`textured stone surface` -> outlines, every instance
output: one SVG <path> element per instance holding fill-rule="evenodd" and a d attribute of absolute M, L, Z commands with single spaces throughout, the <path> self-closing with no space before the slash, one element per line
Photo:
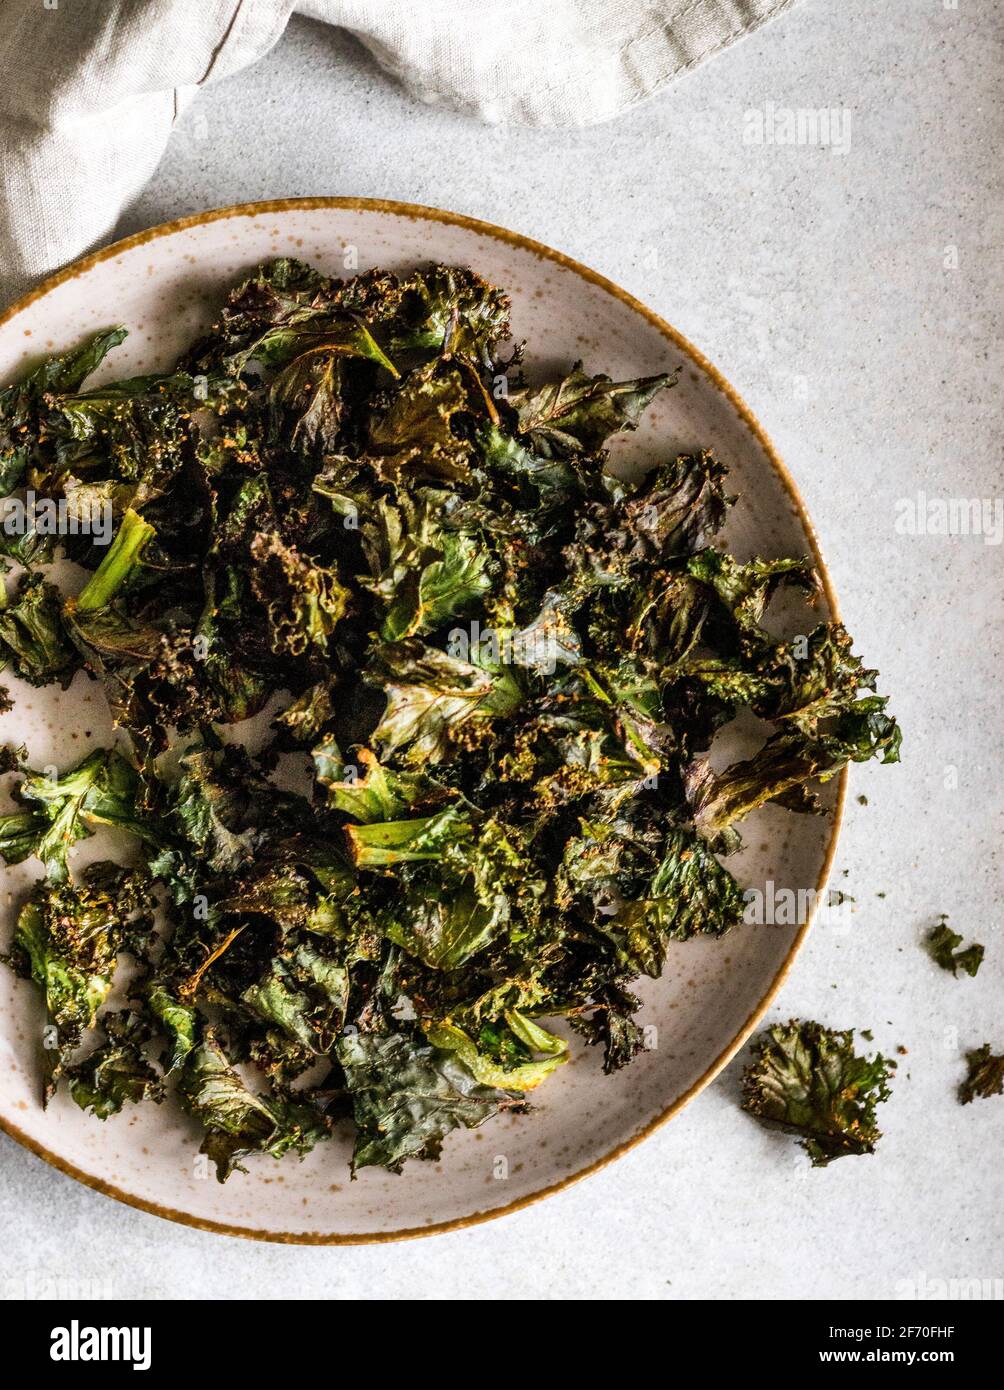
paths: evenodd
<path fill-rule="evenodd" d="M 172 1226 L 92 1194 L 2 1139 L 0 1292 L 38 1288 L 45 1279 L 107 1279 L 116 1296 L 219 1297 L 891 1297 L 940 1280 L 1004 1277 L 1003 1100 L 959 1108 L 954 1097 L 966 1046 L 1004 1042 L 999 1000 L 1004 971 L 1001 919 L 1001 588 L 1004 548 L 974 537 L 898 535 L 897 502 L 916 497 L 1001 497 L 1000 431 L 992 425 L 1001 377 L 1001 4 L 996 0 L 945 10 L 940 0 L 811 1 L 616 124 L 579 132 L 498 131 L 407 101 L 350 41 L 302 20 L 260 67 L 207 92 L 183 119 L 158 175 L 120 229 L 123 233 L 205 207 L 256 198 L 323 193 L 393 197 L 448 207 L 510 226 L 568 252 L 633 291 L 695 341 L 747 398 L 789 464 L 814 516 L 847 622 L 891 694 L 907 735 L 903 767 L 857 771 L 833 880 L 858 901 L 852 933 L 814 931 L 774 1013 L 811 1015 L 835 1026 L 871 1027 L 882 1050 L 906 1047 L 878 1156 L 812 1172 L 789 1142 L 761 1131 L 736 1108 L 737 1063 L 673 1122 L 615 1165 L 544 1203 L 486 1226 L 410 1244 L 329 1250 L 259 1246 Z M 745 112 L 776 107 L 849 109 L 850 148 L 744 144 Z M 989 948 L 978 980 L 952 979 L 930 963 L 917 943 L 940 911 Z"/>

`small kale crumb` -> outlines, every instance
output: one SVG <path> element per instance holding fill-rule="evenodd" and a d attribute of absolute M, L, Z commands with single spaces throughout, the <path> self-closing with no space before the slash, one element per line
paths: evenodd
<path fill-rule="evenodd" d="M 986 1098 L 1004 1093 L 1004 1055 L 993 1055 L 989 1044 L 985 1044 L 979 1048 L 967 1053 L 966 1058 L 969 1072 L 959 1091 L 960 1102 L 965 1105 L 977 1098 Z"/>
<path fill-rule="evenodd" d="M 889 1081 L 897 1063 L 878 1054 L 871 1060 L 856 1055 L 853 1048 L 854 1030 L 840 1031 L 828 1029 L 816 1022 L 794 1020 L 767 1028 L 754 1043 L 755 1058 L 742 1077 L 743 1108 L 765 1125 L 799 1137 L 814 1166 L 822 1166 L 845 1155 L 872 1153 L 881 1134 L 875 1119 L 875 1105 L 889 1098 Z"/>
<path fill-rule="evenodd" d="M 10 712 L 14 707 L 14 702 L 11 698 L 8 687 L 0 686 L 0 714 L 4 714 Z"/>
<path fill-rule="evenodd" d="M 874 1035 L 871 1029 L 861 1029 L 859 1032 L 861 1037 L 870 1042 L 874 1040 Z"/>
<path fill-rule="evenodd" d="M 982 944 L 974 943 L 964 950 L 958 950 L 963 940 L 962 936 L 952 931 L 948 925 L 947 914 L 942 914 L 937 924 L 927 936 L 926 941 L 930 953 L 938 965 L 955 976 L 960 969 L 972 977 L 976 976 L 984 957 L 985 948 Z"/>
<path fill-rule="evenodd" d="M 898 1054 L 903 1056 L 908 1055 L 908 1048 L 901 1044 L 897 1046 L 896 1050 Z"/>
<path fill-rule="evenodd" d="M 866 806 L 869 804 L 867 796 L 861 793 L 857 798 L 858 803 L 862 806 Z"/>

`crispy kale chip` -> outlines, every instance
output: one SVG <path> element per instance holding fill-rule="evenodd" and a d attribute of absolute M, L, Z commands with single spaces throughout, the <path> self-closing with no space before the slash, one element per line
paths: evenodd
<path fill-rule="evenodd" d="M 932 957 L 940 967 L 956 976 L 960 969 L 970 976 L 975 977 L 983 961 L 985 949 L 981 943 L 974 943 L 964 949 L 960 949 L 964 938 L 950 929 L 946 915 L 942 915 L 937 924 L 929 933 L 926 939 L 928 949 Z"/>
<path fill-rule="evenodd" d="M 165 1090 L 159 1075 L 144 1053 L 144 1044 L 149 1040 L 150 1028 L 140 1015 L 126 1011 L 103 1015 L 100 1024 L 106 1038 L 82 1062 L 67 1068 L 71 1096 L 78 1105 L 103 1119 L 120 1112 L 125 1102 L 134 1103 L 147 1099 L 160 1103 Z"/>
<path fill-rule="evenodd" d="M 881 1135 L 876 1123 L 875 1106 L 889 1097 L 889 1081 L 896 1064 L 878 1054 L 871 1060 L 856 1055 L 853 1049 L 853 1031 L 832 1031 L 817 1023 L 794 1020 L 767 1028 L 754 1045 L 756 1057 L 743 1076 L 743 1108 L 765 1125 L 798 1136 L 814 1167 L 823 1166 L 844 1155 L 872 1154 Z"/>
<path fill-rule="evenodd" d="M 58 1079 L 87 1031 L 96 1025 L 99 1011 L 110 995 L 120 952 L 127 952 L 142 960 L 148 953 L 154 926 L 152 886 L 145 872 L 126 870 L 103 860 L 86 867 L 77 886 L 64 882 L 44 882 L 38 885 L 19 913 L 9 961 L 17 973 L 38 983 L 44 996 L 46 1020 L 42 1033 L 45 1101 L 52 1096 Z M 109 1090 L 111 1070 L 123 1066 L 122 1048 L 130 1049 L 130 1040 L 119 1036 L 120 1051 L 116 1061 L 103 1054 L 110 1064 L 100 1076 L 93 1066 L 79 1074 L 80 1084 L 96 1097 Z"/>
<path fill-rule="evenodd" d="M 58 409 L 58 400 L 72 397 L 110 351 L 124 340 L 127 331 L 120 327 L 96 335 L 70 352 L 43 362 L 23 379 L 0 392 L 0 489 L 6 496 L 21 483 L 28 467 L 44 454 L 45 422 L 50 410 Z"/>
<path fill-rule="evenodd" d="M 399 1032 L 387 1035 L 361 1034 L 342 1036 L 336 1048 L 352 1097 L 358 1133 L 353 1161 L 355 1169 L 376 1164 L 399 1173 L 407 1157 L 438 1159 L 446 1134 L 458 1128 L 473 1128 L 519 1101 L 519 1096 L 478 1082 L 459 1051 L 430 1046 Z"/>
<path fill-rule="evenodd" d="M 49 880 L 61 882 L 68 880 L 67 853 L 72 844 L 91 835 L 98 825 L 112 826 L 130 833 L 142 841 L 152 838 L 154 831 L 144 824 L 137 803 L 140 781 L 134 768 L 118 751 L 98 749 L 65 774 L 28 771 L 13 794 L 25 809 L 0 817 L 0 854 L 8 864 L 19 863 L 33 854 L 44 863 Z"/>
<path fill-rule="evenodd" d="M 961 1103 L 967 1104 L 978 1098 L 989 1098 L 994 1095 L 1004 1094 L 1004 1055 L 994 1055 L 989 1044 L 985 1044 L 965 1054 L 969 1073 L 960 1088 L 959 1096 Z"/>
<path fill-rule="evenodd" d="M 654 455 L 644 477 L 618 476 L 617 444 L 677 382 L 671 371 L 619 381 L 574 362 L 546 379 L 531 375 L 510 336 L 508 295 L 466 268 L 430 265 L 400 276 L 375 269 L 342 281 L 285 257 L 261 266 L 231 292 L 212 326 L 169 371 L 113 380 L 118 328 L 36 368 L 0 394 L 0 496 L 30 489 L 74 521 L 54 536 L 36 524 L 0 539 L 0 666 L 15 685 L 94 680 L 117 726 L 116 743 L 60 770 L 13 748 L 0 758 L 14 802 L 0 818 L 0 854 L 9 865 L 37 859 L 45 876 L 22 908 L 9 960 L 45 996 L 44 1081 L 104 1120 L 138 1102 L 174 1096 L 195 1120 L 221 1181 L 254 1155 L 304 1154 L 343 1121 L 356 1123 L 354 1169 L 437 1157 L 453 1135 L 525 1103 L 570 1061 L 575 1036 L 601 1048 L 607 1073 L 626 1066 L 649 1044 L 633 982 L 679 968 L 696 938 L 715 941 L 743 923 L 744 890 L 728 863 L 744 822 L 764 805 L 819 813 L 819 789 L 853 761 L 898 759 L 900 732 L 843 626 L 809 615 L 820 587 L 804 556 L 732 556 L 723 535 L 733 505 L 726 463 L 708 449 Z M 810 1126 L 815 1161 L 869 1146 L 884 1064 L 856 1061 L 840 1035 L 776 1031 L 757 1105 L 780 1123 Z M 88 837 L 109 834 L 145 868 L 81 867 Z M 760 745 L 738 762 L 718 742 L 743 715 Z"/>
<path fill-rule="evenodd" d="M 207 1030 L 202 1045 L 188 1056 L 179 1085 L 179 1095 L 184 1107 L 205 1125 L 206 1133 L 201 1150 L 215 1164 L 218 1180 L 223 1183 L 235 1169 L 241 1170 L 240 1159 L 254 1153 L 266 1153 L 277 1159 L 291 1151 L 303 1156 L 327 1133 L 323 1118 L 311 1105 L 290 1099 L 259 1095 L 249 1089 L 230 1063 L 211 1031 Z"/>
<path fill-rule="evenodd" d="M 35 686 L 41 686 L 57 681 L 65 687 L 80 667 L 81 661 L 64 623 L 61 592 L 39 574 L 24 574 L 14 598 L 8 595 L 5 586 L 0 585 L 0 661 L 21 679 Z"/>

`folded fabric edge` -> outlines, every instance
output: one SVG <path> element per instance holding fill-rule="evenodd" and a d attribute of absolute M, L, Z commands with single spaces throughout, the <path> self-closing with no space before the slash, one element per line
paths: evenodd
<path fill-rule="evenodd" d="M 710 60 L 799 4 L 802 0 L 776 0 L 707 43 L 707 8 L 718 0 L 691 0 L 690 4 L 610 52 L 599 48 L 581 51 L 581 65 L 567 68 L 559 81 L 533 79 L 538 69 L 528 66 L 523 72 L 531 79 L 511 92 L 481 98 L 452 84 L 444 72 L 401 59 L 383 38 L 347 27 L 384 71 L 424 104 L 446 105 L 491 123 L 544 127 L 587 127 L 607 122 L 650 100 L 673 81 Z M 320 7 L 300 4 L 298 12 L 320 20 Z M 551 71 L 541 69 L 542 79 Z"/>
<path fill-rule="evenodd" d="M 269 52 L 284 34 L 297 0 L 238 0 L 228 26 L 211 58 L 199 85 L 219 80 L 255 63 Z"/>

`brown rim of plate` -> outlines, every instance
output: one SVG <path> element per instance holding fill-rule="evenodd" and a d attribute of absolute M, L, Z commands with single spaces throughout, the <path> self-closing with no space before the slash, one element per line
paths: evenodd
<path fill-rule="evenodd" d="M 380 199 L 317 196 L 273 200 L 228 206 L 164 223 L 119 241 L 82 258 L 51 276 L 0 315 L 0 328 L 54 288 L 87 272 L 95 265 L 152 240 L 207 223 L 228 218 L 330 208 L 379 213 L 458 226 L 529 251 L 540 259 L 552 261 L 613 296 L 651 324 L 679 351 L 685 353 L 731 403 L 759 443 L 785 487 L 808 537 L 821 585 L 833 618 L 839 620 L 839 607 L 812 522 L 796 484 L 755 415 L 717 368 L 682 334 L 615 283 L 564 254 L 533 239 L 482 220 L 423 205 Z M 219 1234 L 276 1243 L 310 1245 L 354 1245 L 390 1242 L 458 1230 L 514 1213 L 583 1179 L 626 1153 L 683 1109 L 736 1055 L 773 1002 L 805 940 L 815 913 L 809 913 L 768 991 L 729 1044 L 704 1073 L 683 1095 L 629 1138 L 581 1170 L 506 1205 L 422 1227 L 345 1235 L 316 1232 L 272 1232 L 228 1225 L 167 1208 L 128 1193 L 54 1155 L 0 1114 L 0 1130 L 55 1168 L 99 1192 L 135 1208 L 190 1227 Z M 846 798 L 848 768 L 840 772 L 829 843 L 816 888 L 817 899 L 825 887 L 833 863 Z"/>

